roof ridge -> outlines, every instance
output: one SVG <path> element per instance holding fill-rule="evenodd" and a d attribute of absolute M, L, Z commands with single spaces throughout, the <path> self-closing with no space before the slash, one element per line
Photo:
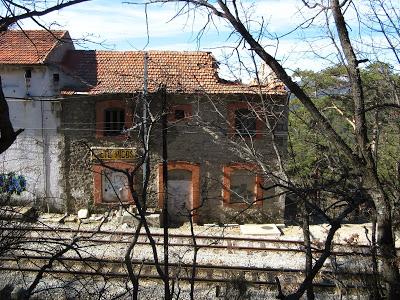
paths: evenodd
<path fill-rule="evenodd" d="M 69 34 L 67 30 L 63 30 L 65 31 L 59 31 L 63 33 L 62 34 L 59 38 L 55 38 L 55 41 L 53 45 L 49 50 L 41 61 L 42 63 L 46 62 L 46 61 L 50 54 L 66 35 L 67 34 Z M 47 31 L 46 29 L 47 33 L 48 32 L 52 30 Z M 55 37 L 54 34 L 53 37 Z"/>
<path fill-rule="evenodd" d="M 224 80 L 219 77 L 217 65 L 209 61 L 215 59 L 211 53 L 202 51 L 149 50 L 149 58 L 154 62 L 149 65 L 148 92 L 153 92 L 157 90 L 160 84 L 165 84 L 169 92 L 180 93 L 197 93 L 202 91 L 214 94 L 257 94 L 260 90 L 245 83 Z M 66 66 L 70 68 L 70 73 L 77 75 L 76 80 L 80 83 L 74 91 L 83 91 L 91 94 L 110 93 L 134 93 L 142 91 L 143 65 L 144 51 L 85 50 L 71 50 L 70 55 L 64 61 Z M 274 86 L 261 88 L 263 93 L 280 93 L 281 91 Z"/>
<path fill-rule="evenodd" d="M 212 52 L 208 51 L 195 51 L 181 50 L 183 51 L 177 50 L 150 50 L 146 51 L 142 50 L 107 50 L 87 49 L 75 49 L 70 51 L 83 52 L 91 52 L 89 51 L 108 53 L 158 53 L 168 53 L 193 54 L 212 54 Z"/>
<path fill-rule="evenodd" d="M 10 29 L 5 32 L 22 32 L 20 33 L 25 32 L 50 32 L 48 31 L 55 32 L 66 32 L 69 30 L 55 30 L 51 29 L 47 30 L 43 29 L 22 29 L 24 30 L 18 29 Z"/>
<path fill-rule="evenodd" d="M 61 43 L 58 41 L 67 41 L 66 37 L 70 39 L 68 30 L 19 30 L 11 29 L 13 30 L 8 30 L 0 34 L 0 60 L 1 64 L 11 65 L 12 64 L 43 64 L 49 62 L 56 48 Z"/>

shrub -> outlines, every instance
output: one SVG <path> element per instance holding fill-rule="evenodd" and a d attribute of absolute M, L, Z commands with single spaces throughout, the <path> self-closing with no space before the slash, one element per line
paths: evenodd
<path fill-rule="evenodd" d="M 24 176 L 22 175 L 17 175 L 14 173 L 10 173 L 6 174 L 0 174 L 0 193 L 3 194 L 12 195 L 14 194 L 19 195 L 24 191 L 26 190 L 26 181 Z"/>

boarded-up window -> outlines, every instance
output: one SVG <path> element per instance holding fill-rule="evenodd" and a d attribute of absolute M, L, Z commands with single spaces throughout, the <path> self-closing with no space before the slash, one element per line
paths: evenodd
<path fill-rule="evenodd" d="M 247 203 L 249 204 L 255 201 L 256 176 L 251 172 L 247 170 L 243 169 L 233 169 L 230 178 L 230 203 Z"/>
<path fill-rule="evenodd" d="M 129 201 L 129 192 L 128 180 L 125 174 L 108 169 L 104 169 L 102 173 L 102 198 L 103 202 L 108 203 L 112 203 L 125 202 Z"/>
<path fill-rule="evenodd" d="M 245 207 L 253 205 L 262 206 L 262 195 L 263 195 L 260 183 L 261 181 L 261 177 L 257 172 L 257 168 L 255 165 L 243 163 L 237 163 L 223 167 L 223 186 L 222 193 L 224 205 L 233 205 L 239 207 Z"/>

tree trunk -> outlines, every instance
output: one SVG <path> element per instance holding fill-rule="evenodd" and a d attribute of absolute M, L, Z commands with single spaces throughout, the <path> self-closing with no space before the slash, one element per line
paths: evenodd
<path fill-rule="evenodd" d="M 163 179 L 164 183 L 163 190 L 164 199 L 163 206 L 163 239 L 164 261 L 164 294 L 165 300 L 171 299 L 171 294 L 169 282 L 170 278 L 169 277 L 169 226 L 168 203 L 168 163 L 167 140 L 168 127 L 167 120 L 167 99 L 166 90 L 164 86 L 161 91 L 162 103 L 162 151 Z"/>
<path fill-rule="evenodd" d="M 0 139 L 0 154 L 6 151 L 13 143 L 21 132 L 23 132 L 23 129 L 19 129 L 15 132 L 9 117 L 9 107 L 3 92 L 2 87 L 1 76 L 0 79 L 0 134 L 1 132 Z"/>
<path fill-rule="evenodd" d="M 311 248 L 310 231 L 309 225 L 310 227 L 310 217 L 308 205 L 307 206 L 306 201 L 304 201 L 303 208 L 303 220 L 302 227 L 304 240 L 305 252 L 306 256 L 305 269 L 305 275 L 308 276 L 310 275 L 312 269 L 312 265 L 313 259 Z M 315 298 L 312 282 L 311 282 L 307 288 L 306 292 L 307 294 L 307 300 L 314 300 Z"/>
<path fill-rule="evenodd" d="M 363 187 L 370 196 L 375 205 L 377 213 L 378 238 L 377 242 L 382 259 L 382 267 L 381 274 L 386 286 L 387 295 L 388 299 L 400 299 L 400 278 L 399 271 L 396 264 L 397 260 L 394 241 L 392 225 L 392 210 L 390 201 L 384 190 L 377 173 L 376 166 L 376 162 L 373 157 L 368 136 L 365 112 L 365 101 L 359 67 L 359 63 L 350 40 L 346 24 L 339 0 L 331 0 L 332 12 L 340 41 L 347 64 L 347 69 L 351 85 L 352 97 L 354 104 L 355 134 L 358 150 L 361 155 L 359 160 L 361 167 L 359 170 L 363 180 Z"/>
<path fill-rule="evenodd" d="M 393 235 L 391 211 L 390 207 L 385 207 L 378 208 L 377 215 L 377 220 L 378 238 L 377 243 L 379 248 L 379 252 L 381 256 L 382 264 L 381 274 L 385 284 L 387 293 L 387 299 L 400 299 L 400 280 L 399 271 L 397 265 L 397 259 Z"/>
<path fill-rule="evenodd" d="M 373 272 L 373 286 L 372 297 L 371 299 L 377 300 L 381 299 L 381 292 L 379 276 L 378 269 L 377 245 L 376 242 L 376 224 L 377 226 L 376 217 L 376 212 L 374 209 L 372 212 L 372 221 L 371 244 L 371 256 Z"/>
<path fill-rule="evenodd" d="M 377 175 L 368 168 L 364 173 L 363 179 L 364 181 L 364 187 L 374 203 L 376 209 L 377 239 L 378 252 L 381 258 L 381 269 L 380 271 L 381 277 L 385 285 L 388 299 L 400 299 L 400 279 L 399 270 L 397 266 L 397 256 L 395 247 L 394 232 L 393 233 L 392 207 L 390 201 L 385 196 L 383 189 L 377 179 Z"/>

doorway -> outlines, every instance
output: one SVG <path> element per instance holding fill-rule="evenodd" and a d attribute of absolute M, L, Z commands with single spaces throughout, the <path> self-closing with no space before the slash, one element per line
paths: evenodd
<path fill-rule="evenodd" d="M 168 176 L 168 210 L 169 218 L 171 225 L 179 225 L 185 222 L 189 221 L 192 206 L 193 196 L 191 179 L 192 181 L 192 172 L 187 170 L 177 169 L 169 171 Z"/>
<path fill-rule="evenodd" d="M 170 224 L 172 226 L 179 226 L 191 219 L 188 218 L 192 217 L 194 222 L 197 222 L 198 215 L 196 210 L 199 205 L 199 165 L 187 162 L 179 162 L 169 162 L 168 167 L 168 212 Z M 164 197 L 163 189 L 164 185 L 164 179 L 162 176 L 162 163 L 159 166 L 159 207 L 163 209 Z"/>

